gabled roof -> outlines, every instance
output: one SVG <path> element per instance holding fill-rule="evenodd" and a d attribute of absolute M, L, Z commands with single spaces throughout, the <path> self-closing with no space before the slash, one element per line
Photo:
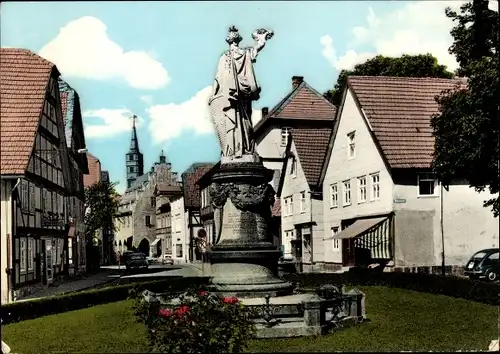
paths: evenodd
<path fill-rule="evenodd" d="M 196 182 L 200 187 L 202 189 L 206 187 L 210 184 L 210 178 L 213 174 L 220 166 L 221 162 L 219 161 L 218 163 L 213 166 L 213 167 L 200 177 L 198 181 Z"/>
<path fill-rule="evenodd" d="M 454 79 L 422 78 L 352 76 L 347 79 L 348 85 L 359 106 L 363 110 L 386 160 L 391 168 L 430 168 L 432 163 L 435 143 L 430 122 L 431 117 L 438 112 L 438 105 L 435 98 L 445 90 L 452 89 L 459 84 L 463 84 L 464 80 Z"/>
<path fill-rule="evenodd" d="M 86 155 L 88 167 L 89 169 L 89 173 L 83 175 L 83 181 L 85 188 L 87 188 L 95 184 L 100 182 L 101 178 L 101 163 L 99 159 L 93 155 L 89 153 L 86 154 Z"/>
<path fill-rule="evenodd" d="M 438 112 L 438 105 L 435 98 L 445 90 L 452 89 L 460 85 L 465 85 L 466 81 L 462 79 L 416 78 L 377 76 L 349 76 L 347 80 L 347 87 L 343 95 L 343 101 L 330 141 L 327 155 L 321 177 L 324 178 L 334 143 L 336 133 L 342 114 L 342 110 L 347 91 L 350 90 L 361 114 L 364 118 L 374 140 L 388 168 L 430 168 L 433 159 L 434 147 L 434 139 L 430 122 L 431 117 Z"/>
<path fill-rule="evenodd" d="M 303 128 L 293 130 L 286 148 L 286 155 L 290 157 L 291 147 L 293 142 L 296 150 L 296 154 L 295 158 L 299 161 L 307 181 L 312 191 L 318 190 L 321 185 L 320 177 L 327 153 L 329 144 L 330 137 L 332 132 L 332 128 Z M 280 179 L 280 183 L 278 189 L 278 195 L 280 195 L 286 174 L 287 168 L 290 158 L 286 158 L 283 167 Z"/>
<path fill-rule="evenodd" d="M 216 164 L 212 163 L 194 163 L 182 174 L 182 178 L 184 195 L 184 204 L 186 209 L 199 209 L 201 205 L 200 186 L 196 182 L 212 168 Z"/>
<path fill-rule="evenodd" d="M 173 195 L 182 194 L 182 189 L 180 185 L 172 185 L 171 183 L 161 182 L 162 183 L 158 183 L 155 187 L 155 194 L 158 195 Z"/>
<path fill-rule="evenodd" d="M 0 117 L 1 121 L 0 138 L 1 147 L 0 160 L 0 171 L 2 175 L 14 175 L 23 174 L 27 167 L 33 148 L 41 114 L 43 109 L 46 91 L 51 75 L 57 78 L 59 73 L 55 65 L 27 49 L 9 48 L 0 48 Z"/>
<path fill-rule="evenodd" d="M 337 107 L 332 104 L 313 88 L 304 81 L 297 86 L 283 99 L 265 116 L 256 124 L 254 128 L 255 134 L 260 134 L 264 126 L 277 119 L 317 121 L 333 121 L 336 115 Z"/>

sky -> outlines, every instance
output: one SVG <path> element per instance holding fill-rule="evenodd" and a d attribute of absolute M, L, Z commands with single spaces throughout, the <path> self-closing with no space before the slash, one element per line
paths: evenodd
<path fill-rule="evenodd" d="M 244 1 L 198 2 L 3 2 L 0 9 L 0 42 L 3 47 L 27 48 L 56 64 L 63 77 L 80 95 L 88 151 L 100 159 L 102 168 L 109 171 L 111 180 L 119 182 L 117 189 L 121 193 L 125 188 L 125 155 L 129 148 L 133 113 L 139 117 L 137 125 L 140 149 L 144 155 L 145 171 L 149 170 L 163 150 L 175 171 L 181 174 L 194 162 L 217 162 L 221 153 L 215 137 L 207 106 L 219 57 L 227 47 L 225 39 L 229 27 L 235 24 L 243 38 L 241 45 L 252 45 L 251 33 L 258 28 L 272 29 L 276 33 L 259 55 L 255 67 L 257 79 L 262 89 L 260 101 L 254 102 L 254 125 L 260 118 L 260 107 L 274 107 L 291 89 L 291 76 L 304 76 L 304 80 L 318 91 L 323 92 L 333 87 L 339 72 L 378 54 L 393 56 L 404 54 L 432 53 L 450 70 L 456 69 L 457 63 L 447 50 L 453 41 L 449 32 L 454 23 L 443 14 L 447 6 L 458 8 L 462 1 L 407 1 L 317 1 L 273 2 Z"/>

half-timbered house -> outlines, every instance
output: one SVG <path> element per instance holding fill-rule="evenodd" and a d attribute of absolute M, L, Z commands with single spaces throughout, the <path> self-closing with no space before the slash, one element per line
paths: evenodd
<path fill-rule="evenodd" d="M 69 229 L 67 214 L 65 208 L 65 196 L 71 193 L 68 183 L 71 178 L 67 149 L 64 123 L 61 109 L 58 79 L 60 75 L 55 65 L 28 50 L 11 48 L 2 48 L 0 57 L 1 91 L 1 193 L 2 213 L 1 248 L 2 300 L 9 301 L 31 292 L 37 288 L 52 283 L 57 276 L 63 274 L 67 249 L 66 239 Z"/>

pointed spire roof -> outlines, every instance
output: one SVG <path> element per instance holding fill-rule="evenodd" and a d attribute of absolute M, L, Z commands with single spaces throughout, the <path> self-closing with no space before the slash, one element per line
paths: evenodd
<path fill-rule="evenodd" d="M 131 138 L 130 151 L 133 152 L 139 152 L 139 147 L 136 129 L 136 122 L 137 116 L 133 114 L 132 119 L 133 124 L 132 129 L 132 134 Z"/>

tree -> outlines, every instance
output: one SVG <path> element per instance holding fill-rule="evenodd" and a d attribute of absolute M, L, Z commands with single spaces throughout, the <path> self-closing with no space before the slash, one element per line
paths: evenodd
<path fill-rule="evenodd" d="M 446 8 L 446 16 L 457 23 L 451 32 L 454 42 L 448 51 L 456 56 L 459 67 L 456 74 L 467 77 L 467 85 L 446 91 L 436 99 L 439 105 L 439 113 L 432 117 L 431 122 L 435 138 L 435 150 L 433 167 L 438 177 L 446 186 L 455 178 L 465 178 L 471 187 L 479 192 L 488 189 L 491 194 L 499 193 L 499 94 L 499 42 L 498 38 L 499 22 L 497 13 L 488 9 L 488 1 L 475 0 L 462 6 L 459 13 Z M 485 201 L 484 207 L 492 207 L 493 215 L 498 218 L 500 208 L 500 201 L 498 196 Z"/>
<path fill-rule="evenodd" d="M 446 66 L 438 64 L 437 59 L 430 54 L 420 54 L 418 55 L 404 55 L 400 57 L 387 57 L 379 55 L 363 63 L 356 65 L 353 70 L 342 70 L 333 89 L 324 93 L 324 97 L 335 105 L 340 105 L 343 91 L 346 84 L 346 80 L 348 76 L 384 76 L 407 77 L 425 77 L 448 78 L 452 78 L 454 74 L 446 70 Z"/>
<path fill-rule="evenodd" d="M 119 203 L 118 194 L 115 190 L 116 183 L 103 182 L 101 181 L 85 189 L 85 213 L 84 222 L 86 229 L 88 266 L 93 267 L 92 259 L 96 256 L 89 253 L 92 248 L 93 239 L 96 232 L 105 226 L 109 226 L 114 232 L 115 226 L 112 221 L 114 216 L 117 214 Z"/>

